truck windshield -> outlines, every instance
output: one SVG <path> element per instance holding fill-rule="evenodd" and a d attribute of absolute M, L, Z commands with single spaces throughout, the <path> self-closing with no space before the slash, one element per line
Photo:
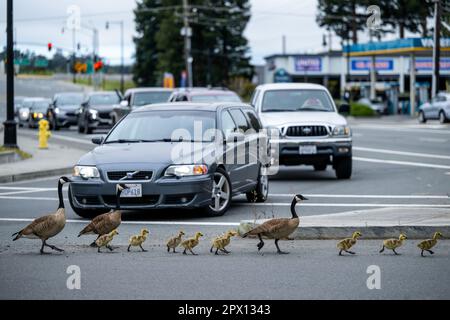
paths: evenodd
<path fill-rule="evenodd" d="M 307 111 L 330 112 L 335 111 L 333 104 L 326 92 L 322 90 L 302 89 L 295 90 L 289 89 L 291 90 L 270 90 L 265 92 L 262 104 L 262 112 L 296 112 Z"/>

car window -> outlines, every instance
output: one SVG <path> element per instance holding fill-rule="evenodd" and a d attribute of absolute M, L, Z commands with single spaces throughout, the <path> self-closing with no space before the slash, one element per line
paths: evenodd
<path fill-rule="evenodd" d="M 246 110 L 245 112 L 248 117 L 250 121 L 250 123 L 252 127 L 255 131 L 259 131 L 262 128 L 258 118 L 253 110 Z"/>
<path fill-rule="evenodd" d="M 334 108 L 331 99 L 325 90 L 309 89 L 292 89 L 290 90 L 270 90 L 265 92 L 262 104 L 262 112 L 283 112 L 306 111 L 334 112 Z"/>
<path fill-rule="evenodd" d="M 259 94 L 259 90 L 255 90 L 253 94 L 252 95 L 250 102 L 253 107 L 257 106 L 256 105 Z"/>
<path fill-rule="evenodd" d="M 77 94 L 73 93 L 75 94 L 62 94 L 57 96 L 55 101 L 55 105 L 59 107 L 71 106 L 75 106 L 79 105 L 83 102 L 84 96 L 83 94 Z"/>
<path fill-rule="evenodd" d="M 223 113 L 222 111 L 222 117 L 221 121 L 222 129 L 226 137 L 231 133 L 236 131 L 237 128 L 235 123 L 233 119 L 228 111 L 224 111 Z"/>
<path fill-rule="evenodd" d="M 233 109 L 231 110 L 230 111 L 231 115 L 237 126 L 240 131 L 246 132 L 249 128 L 249 126 L 246 118 L 240 109 Z"/>

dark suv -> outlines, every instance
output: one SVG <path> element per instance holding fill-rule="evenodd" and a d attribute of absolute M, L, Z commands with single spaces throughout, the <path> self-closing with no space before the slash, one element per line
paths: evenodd
<path fill-rule="evenodd" d="M 107 91 L 103 92 L 93 92 L 87 95 L 87 99 L 82 104 L 78 114 L 78 132 L 82 133 L 89 134 L 95 129 L 110 129 L 113 125 L 112 116 L 112 112 L 115 106 L 119 104 L 121 100 L 121 98 L 117 92 L 111 91 Z"/>
<path fill-rule="evenodd" d="M 191 88 L 187 89 L 179 89 L 173 92 L 169 99 L 169 102 L 187 102 L 206 103 L 210 103 L 233 102 L 231 103 L 243 102 L 240 98 L 236 93 L 225 88 Z"/>
<path fill-rule="evenodd" d="M 62 127 L 69 127 L 72 125 L 77 125 L 78 122 L 77 113 L 84 99 L 84 94 L 82 93 L 72 92 L 74 93 L 61 93 L 55 94 L 52 102 L 48 109 L 47 114 L 51 129 L 56 130 Z"/>

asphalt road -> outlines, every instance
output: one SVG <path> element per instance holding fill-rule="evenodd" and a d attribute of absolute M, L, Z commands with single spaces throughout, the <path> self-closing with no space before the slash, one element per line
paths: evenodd
<path fill-rule="evenodd" d="M 38 255 L 39 241 L 25 240 L 12 243 L 10 235 L 27 224 L 29 219 L 54 211 L 57 205 L 56 177 L 0 185 L 0 298 L 29 298 L 96 299 L 101 298 L 222 299 L 293 299 L 298 298 L 317 299 L 324 298 L 411 299 L 450 298 L 449 241 L 441 241 L 433 257 L 421 258 L 414 241 L 407 241 L 401 256 L 379 255 L 380 241 L 360 241 L 356 249 L 358 255 L 350 257 L 337 257 L 334 241 L 306 241 L 284 242 L 280 245 L 292 254 L 284 256 L 276 256 L 273 243 L 268 242 L 261 255 L 256 253 L 256 241 L 251 239 L 236 239 L 229 248 L 234 252 L 229 256 L 216 257 L 208 253 L 210 238 L 235 226 L 240 220 L 258 217 L 289 216 L 289 204 L 293 193 L 307 194 L 311 200 L 298 207 L 299 215 L 317 215 L 385 207 L 419 207 L 425 210 L 435 207 L 450 208 L 450 126 L 432 122 L 422 125 L 407 120 L 396 122 L 391 118 L 368 120 L 350 120 L 354 135 L 354 167 L 352 179 L 347 181 L 337 181 L 330 167 L 326 172 L 315 172 L 308 167 L 283 168 L 270 180 L 270 197 L 267 203 L 248 205 L 242 196 L 235 199 L 231 208 L 224 217 L 208 218 L 197 212 L 172 210 L 141 212 L 126 212 L 115 245 L 121 246 L 113 253 L 97 254 L 95 250 L 86 246 L 93 238 L 76 238 L 76 234 L 87 223 L 67 208 L 68 223 L 64 231 L 51 242 L 66 249 L 65 254 Z M 167 254 L 164 250 L 165 239 L 183 228 L 189 235 L 201 230 L 206 236 L 197 250 L 201 255 L 194 257 Z M 151 250 L 146 253 L 126 253 L 126 244 L 129 236 L 138 232 L 144 226 L 150 229 L 151 234 L 146 247 Z M 79 265 L 82 273 L 81 290 L 67 290 L 66 285 L 68 265 Z M 379 265 L 381 272 L 381 290 L 369 290 L 366 285 L 367 269 L 371 265 Z M 91 149 L 90 136 L 79 135 L 73 128 L 53 134 Z"/>

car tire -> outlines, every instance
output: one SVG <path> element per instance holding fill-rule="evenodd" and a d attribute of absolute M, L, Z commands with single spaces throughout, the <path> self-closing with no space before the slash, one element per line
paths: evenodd
<path fill-rule="evenodd" d="M 208 216 L 213 217 L 218 217 L 224 215 L 228 209 L 231 203 L 232 194 L 231 183 L 230 179 L 227 173 L 223 168 L 219 167 L 214 174 L 214 184 L 211 196 L 212 204 L 205 208 L 205 212 Z M 220 204 L 216 205 L 215 199 L 218 198 L 219 203 Z M 222 195 L 228 198 L 225 199 L 221 197 Z M 217 185 L 221 182 L 221 186 Z M 219 201 L 224 200 L 222 203 Z"/>
<path fill-rule="evenodd" d="M 253 203 L 257 202 L 260 203 L 264 202 L 267 200 L 269 191 L 269 185 L 268 176 L 263 174 L 262 169 L 263 167 L 261 166 L 257 180 L 258 181 L 257 185 L 254 190 L 251 191 L 246 193 L 246 197 L 248 202 Z"/>
<path fill-rule="evenodd" d="M 337 179 L 348 179 L 351 177 L 352 173 L 352 158 L 351 156 L 349 157 L 338 157 L 334 158 L 334 167 Z"/>
<path fill-rule="evenodd" d="M 315 171 L 325 171 L 327 168 L 327 164 L 317 164 L 313 165 Z"/>
<path fill-rule="evenodd" d="M 444 111 L 440 111 L 439 114 L 439 120 L 441 124 L 447 123 L 448 121 L 448 119 L 447 119 L 445 114 Z"/>
<path fill-rule="evenodd" d="M 87 218 L 90 219 L 94 218 L 99 215 L 102 214 L 106 213 L 110 211 L 111 210 L 106 208 L 104 209 L 86 209 L 78 208 L 74 206 L 72 193 L 71 188 L 71 186 L 69 186 L 68 193 L 69 202 L 72 209 L 77 215 L 83 218 Z"/>
<path fill-rule="evenodd" d="M 56 118 L 53 116 L 52 115 L 50 122 L 50 126 L 51 130 L 57 131 L 59 130 L 59 126 L 57 124 Z"/>
<path fill-rule="evenodd" d="M 420 123 L 426 123 L 427 120 L 423 111 L 421 111 L 420 110 L 418 119 Z"/>

